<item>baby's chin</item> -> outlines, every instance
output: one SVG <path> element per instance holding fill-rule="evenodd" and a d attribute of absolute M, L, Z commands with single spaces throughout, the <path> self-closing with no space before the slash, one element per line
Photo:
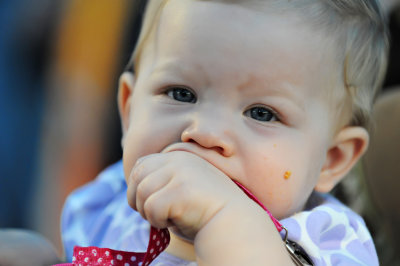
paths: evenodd
<path fill-rule="evenodd" d="M 317 192 L 313 191 L 304 204 L 302 204 L 299 206 L 283 212 L 278 215 L 274 215 L 276 219 L 280 220 L 291 217 L 297 213 L 303 212 L 304 211 L 308 211 L 319 205 L 323 204 L 324 199 L 319 192 Z"/>

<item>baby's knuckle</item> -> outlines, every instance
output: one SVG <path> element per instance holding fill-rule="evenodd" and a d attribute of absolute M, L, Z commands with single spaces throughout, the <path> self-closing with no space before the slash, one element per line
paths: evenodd
<path fill-rule="evenodd" d="M 153 204 L 151 200 L 146 200 L 143 205 L 143 211 L 145 215 L 148 219 L 150 219 L 154 218 L 154 215 L 152 211 L 153 209 Z"/>
<path fill-rule="evenodd" d="M 177 174 L 177 178 L 174 179 L 173 184 L 171 187 L 172 190 L 175 191 L 176 195 L 180 195 L 178 196 L 183 200 L 191 199 L 190 198 L 190 196 L 193 189 L 191 185 L 189 184 L 187 175 Z"/>
<path fill-rule="evenodd" d="M 144 202 L 148 196 L 149 192 L 147 187 L 145 183 L 146 182 L 142 182 L 138 184 L 136 190 L 136 194 L 138 198 Z"/>
<path fill-rule="evenodd" d="M 156 212 L 157 201 L 152 198 L 150 198 L 146 200 L 143 205 L 143 212 L 147 220 L 154 226 L 158 227 L 164 224 L 163 223 L 161 220 L 160 215 Z"/>
<path fill-rule="evenodd" d="M 127 201 L 129 206 L 135 209 L 136 209 L 136 197 L 135 193 L 133 193 L 129 190 L 128 189 L 127 196 Z"/>
<path fill-rule="evenodd" d="M 146 190 L 144 183 L 145 182 L 140 182 L 142 183 L 138 183 L 136 186 L 136 194 L 140 197 L 145 194 Z"/>
<path fill-rule="evenodd" d="M 170 211 L 168 216 L 171 220 L 176 221 L 181 221 L 183 219 L 185 212 L 185 210 L 181 204 L 176 204 L 172 206 L 171 205 Z"/>
<path fill-rule="evenodd" d="M 144 165 L 137 165 L 139 166 L 135 166 L 133 169 L 132 174 L 132 178 L 134 181 L 138 179 L 138 177 L 140 177 L 143 172 L 144 168 Z"/>

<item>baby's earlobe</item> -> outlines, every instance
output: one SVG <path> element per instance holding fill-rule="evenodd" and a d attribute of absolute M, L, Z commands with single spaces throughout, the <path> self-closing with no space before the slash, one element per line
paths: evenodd
<path fill-rule="evenodd" d="M 361 127 L 345 127 L 335 136 L 334 145 L 328 149 L 326 156 L 326 162 L 323 167 L 320 174 L 319 179 L 315 187 L 315 190 L 321 192 L 328 192 L 338 183 L 344 178 L 364 153 L 368 145 L 369 139 L 368 131 Z"/>
<path fill-rule="evenodd" d="M 320 174 L 319 179 L 314 189 L 316 191 L 323 193 L 327 193 L 331 191 L 336 184 L 338 182 L 333 182 L 334 180 L 332 177 L 332 171 L 329 169 L 324 169 L 326 170 L 322 170 Z"/>
<path fill-rule="evenodd" d="M 129 124 L 130 115 L 131 107 L 131 98 L 135 84 L 135 78 L 133 74 L 133 73 L 128 72 L 124 72 L 120 77 L 119 81 L 118 96 L 118 107 L 122 125 L 122 130 L 123 134 L 128 130 Z"/>

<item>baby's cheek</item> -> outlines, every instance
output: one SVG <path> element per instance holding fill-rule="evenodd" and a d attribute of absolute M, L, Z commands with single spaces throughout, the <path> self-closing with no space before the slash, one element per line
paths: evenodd
<path fill-rule="evenodd" d="M 138 159 L 149 154 L 153 153 L 149 144 L 147 147 L 140 144 L 141 141 L 143 144 L 144 140 L 140 141 L 140 138 L 135 138 L 135 136 L 131 136 L 131 138 L 126 138 L 124 143 L 123 154 L 123 165 L 125 177 L 126 180 L 130 177 L 132 170 L 136 163 Z"/>
<path fill-rule="evenodd" d="M 274 216 L 279 219 L 286 216 L 288 212 L 292 209 L 293 201 L 291 190 L 292 190 L 290 185 L 287 184 L 290 182 L 284 182 L 280 181 L 274 181 L 267 185 L 265 196 L 266 194 L 267 198 L 265 200 L 265 204 L 269 209 Z"/>
<path fill-rule="evenodd" d="M 155 121 L 146 116 L 145 122 L 139 119 L 134 120 L 133 124 L 125 134 L 123 144 L 123 156 L 124 172 L 127 178 L 128 177 L 138 158 L 148 155 L 161 152 L 167 145 L 177 141 L 179 138 L 179 133 L 171 130 L 173 127 L 168 126 L 168 123 Z M 151 123 L 148 121 L 154 121 Z"/>
<path fill-rule="evenodd" d="M 286 174 L 284 176 L 285 181 L 282 185 L 284 191 L 284 196 L 281 200 L 282 207 L 279 211 L 279 217 L 284 218 L 302 210 L 308 199 L 313 189 L 312 183 L 308 175 L 302 168 L 297 171 L 294 169 L 288 178 Z"/>
<path fill-rule="evenodd" d="M 285 171 L 283 170 L 284 168 L 269 163 L 264 165 L 266 166 L 261 169 L 254 167 L 251 172 L 248 176 L 250 177 L 248 190 L 249 188 L 255 196 L 274 214 L 277 210 L 283 209 L 286 204 L 287 198 L 287 191 L 285 187 L 286 181 L 283 176 Z"/>
<path fill-rule="evenodd" d="M 277 218 L 283 218 L 298 210 L 305 200 L 305 197 L 301 191 L 304 187 L 304 178 L 305 174 L 303 169 L 300 167 L 299 163 L 288 160 L 270 160 L 270 161 L 263 170 L 255 171 L 253 172 L 253 176 L 257 176 L 256 182 L 251 185 L 255 191 L 256 195 L 271 212 Z"/>

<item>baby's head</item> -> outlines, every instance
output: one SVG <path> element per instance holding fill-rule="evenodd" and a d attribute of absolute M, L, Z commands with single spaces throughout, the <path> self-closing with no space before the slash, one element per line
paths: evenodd
<path fill-rule="evenodd" d="M 197 0 L 151 0 L 148 5 L 140 37 L 132 59 L 136 73 L 124 73 L 120 80 L 119 104 L 123 127 L 124 170 L 127 177 L 138 158 L 153 153 L 165 152 L 172 146 L 192 152 L 206 160 L 231 178 L 240 182 L 256 195 L 279 219 L 302 209 L 312 191 L 328 192 L 346 175 L 368 146 L 367 128 L 373 98 L 382 81 L 386 65 L 387 39 L 377 1 L 356 0 L 342 1 L 318 0 L 288 0 L 284 1 L 238 0 L 206 1 Z"/>

